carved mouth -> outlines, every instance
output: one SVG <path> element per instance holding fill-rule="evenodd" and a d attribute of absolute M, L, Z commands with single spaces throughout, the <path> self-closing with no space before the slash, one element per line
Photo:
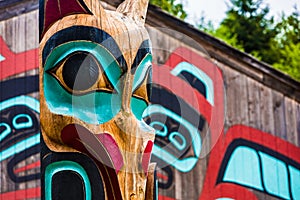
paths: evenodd
<path fill-rule="evenodd" d="M 117 144 L 110 134 L 104 133 L 97 136 L 84 127 L 78 124 L 70 124 L 65 126 L 61 132 L 61 138 L 64 143 L 69 146 L 81 152 L 86 154 L 93 159 L 95 163 L 98 167 L 100 171 L 106 186 L 107 190 L 108 199 L 122 199 L 121 193 L 117 176 L 117 174 L 124 164 L 122 156 Z"/>
<path fill-rule="evenodd" d="M 124 164 L 123 158 L 119 148 L 116 142 L 113 137 L 109 134 L 105 133 L 97 134 L 96 135 L 84 127 L 78 124 L 70 124 L 65 126 L 61 132 L 61 138 L 64 143 L 69 146 L 79 151 L 87 154 L 92 156 L 92 157 L 108 167 L 115 169 L 116 173 L 118 173 Z"/>
<path fill-rule="evenodd" d="M 61 132 L 61 138 L 64 143 L 65 144 L 77 150 L 90 156 L 95 160 L 104 165 L 115 170 L 116 174 L 119 172 L 124 165 L 123 157 L 117 143 L 111 135 L 107 133 L 94 134 L 86 128 L 78 124 L 70 124 L 65 126 Z M 150 161 L 153 144 L 153 142 L 149 140 L 143 153 L 142 158 L 142 167 L 145 174 L 147 177 L 149 163 Z"/>

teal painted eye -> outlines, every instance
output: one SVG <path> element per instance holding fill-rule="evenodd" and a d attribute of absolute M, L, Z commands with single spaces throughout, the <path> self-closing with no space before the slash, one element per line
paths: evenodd
<path fill-rule="evenodd" d="M 82 51 L 76 51 L 67 56 L 59 62 L 54 67 L 47 71 L 47 73 L 55 78 L 65 90 L 72 94 L 76 95 L 80 95 L 85 94 L 96 91 L 102 91 L 113 92 L 114 88 L 112 84 L 109 80 L 106 73 L 104 72 L 103 67 L 100 62 L 95 56 L 88 52 Z"/>
<path fill-rule="evenodd" d="M 49 109 L 52 113 L 71 116 L 75 117 L 87 123 L 94 124 L 102 124 L 110 120 L 120 111 L 121 105 L 121 98 L 120 87 L 118 82 L 121 75 L 121 69 L 115 58 L 103 46 L 90 42 L 79 41 L 67 43 L 55 48 L 47 58 L 44 68 L 45 71 L 43 79 L 44 87 L 44 95 Z"/>
<path fill-rule="evenodd" d="M 63 65 L 62 72 L 62 76 L 65 83 L 70 89 L 75 90 L 86 90 L 93 86 L 95 84 L 99 77 L 99 71 L 100 71 L 98 62 L 96 60 L 92 55 L 85 52 L 76 52 L 66 59 L 66 60 Z"/>
<path fill-rule="evenodd" d="M 101 45 L 86 41 L 78 41 L 74 42 L 69 42 L 55 48 L 47 58 L 45 64 L 44 69 L 46 73 L 44 75 L 46 80 L 48 75 L 51 75 L 59 81 L 61 85 L 65 86 L 67 91 L 71 93 L 82 94 L 84 93 L 106 88 L 113 89 L 120 93 L 118 82 L 121 75 L 121 68 L 116 60 L 110 52 Z M 105 74 L 105 79 L 106 80 L 98 80 L 97 77 L 104 77 L 101 73 Z M 103 83 L 103 81 L 109 84 L 109 85 Z"/>

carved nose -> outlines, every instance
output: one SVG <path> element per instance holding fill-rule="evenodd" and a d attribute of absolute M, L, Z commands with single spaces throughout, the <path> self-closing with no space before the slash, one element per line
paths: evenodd
<path fill-rule="evenodd" d="M 147 177 L 148 169 L 155 133 L 154 129 L 148 126 L 145 122 L 137 120 L 133 113 L 122 110 L 118 113 L 115 119 L 115 124 L 117 129 L 119 130 L 117 134 L 120 139 L 121 145 L 119 142 L 124 160 L 124 166 L 119 173 L 118 177 L 122 194 L 124 200 L 144 200 L 145 196 Z"/>

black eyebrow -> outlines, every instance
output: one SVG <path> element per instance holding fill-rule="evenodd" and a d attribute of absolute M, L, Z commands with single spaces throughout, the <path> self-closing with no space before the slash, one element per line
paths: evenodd
<path fill-rule="evenodd" d="M 141 61 L 144 59 L 147 54 L 151 54 L 150 41 L 151 40 L 146 40 L 142 42 L 137 53 L 132 66 L 131 67 L 131 74 L 133 75 L 135 72 Z"/>
<path fill-rule="evenodd" d="M 151 83 L 152 91 L 152 95 L 149 101 L 153 104 L 158 104 L 168 109 L 174 113 L 184 118 L 201 132 L 203 131 L 205 123 L 208 120 L 204 118 L 202 114 L 198 112 L 192 107 L 183 99 L 160 85 L 155 83 Z"/>
<path fill-rule="evenodd" d="M 106 48 L 112 54 L 119 64 L 123 73 L 127 71 L 127 64 L 117 44 L 113 38 L 107 33 L 104 31 L 94 27 L 84 26 L 72 26 L 74 27 L 67 28 L 60 31 L 59 31 L 49 38 L 44 47 L 42 54 L 42 63 L 44 67 L 46 59 L 49 55 L 54 49 L 56 47 L 62 44 L 72 41 L 77 41 L 82 40 L 91 41 L 100 44 Z"/>

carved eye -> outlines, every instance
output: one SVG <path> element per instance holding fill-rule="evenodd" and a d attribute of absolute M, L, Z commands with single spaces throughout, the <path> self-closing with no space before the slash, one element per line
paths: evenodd
<path fill-rule="evenodd" d="M 91 54 L 87 52 L 75 52 L 67 57 L 62 61 L 55 67 L 53 69 L 49 70 L 50 74 L 56 78 L 66 90 L 72 93 L 76 94 L 80 94 L 85 93 L 90 91 L 101 90 L 112 91 L 113 89 L 105 74 L 102 69 L 101 65 L 95 57 Z"/>
<path fill-rule="evenodd" d="M 62 72 L 62 76 L 65 83 L 70 89 L 77 90 L 86 90 L 93 86 L 96 82 L 98 80 L 99 74 L 99 65 L 95 58 L 90 54 L 88 54 L 84 52 L 79 52 L 72 55 L 68 58 L 66 60 L 63 67 Z"/>

